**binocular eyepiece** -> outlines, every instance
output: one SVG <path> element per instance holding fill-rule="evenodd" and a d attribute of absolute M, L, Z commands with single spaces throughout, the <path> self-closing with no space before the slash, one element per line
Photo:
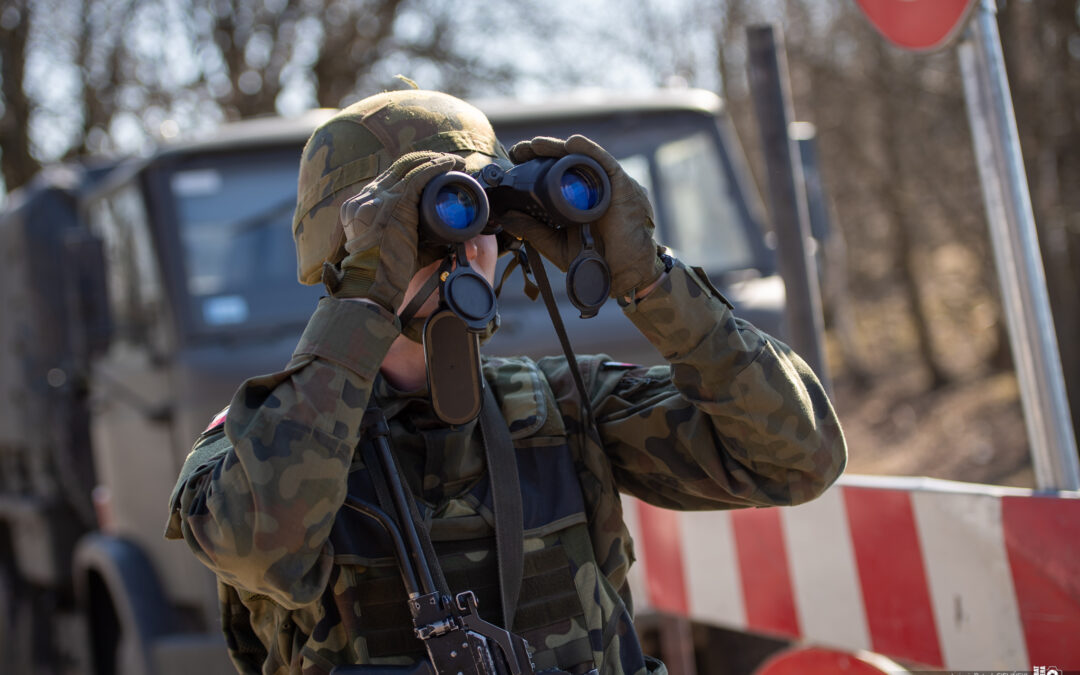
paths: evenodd
<path fill-rule="evenodd" d="M 490 218 L 512 210 L 521 211 L 555 229 L 594 222 L 606 212 L 611 200 L 611 186 L 607 174 L 596 161 L 585 155 L 572 154 L 559 158 L 537 158 L 508 169 L 493 163 L 474 173 L 450 172 L 438 176 L 425 187 L 420 203 L 421 239 L 431 244 L 448 245 L 466 241 L 479 234 L 495 232 L 489 225 Z"/>

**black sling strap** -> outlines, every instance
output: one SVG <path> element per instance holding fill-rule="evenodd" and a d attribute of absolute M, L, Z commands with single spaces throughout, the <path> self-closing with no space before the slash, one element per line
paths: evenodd
<path fill-rule="evenodd" d="M 366 438 L 361 444 L 361 457 L 369 469 L 379 506 L 388 514 L 395 514 L 395 510 L 385 472 L 389 469 L 401 474 L 395 457 L 393 467 L 383 467 L 376 454 L 374 445 Z M 449 588 L 426 528 L 420 515 L 411 491 L 406 489 L 406 496 L 410 513 L 416 529 L 423 554 L 428 563 L 431 576 L 437 589 L 444 595 L 449 595 Z"/>
<path fill-rule="evenodd" d="M 484 401 L 480 415 L 481 433 L 486 455 L 490 485 L 492 493 L 501 599 L 505 630 L 511 630 L 521 587 L 524 561 L 522 496 L 520 486 L 516 455 L 507 424 L 502 416 L 490 386 L 484 386 Z"/>
<path fill-rule="evenodd" d="M 575 356 L 567 335 L 552 292 L 543 261 L 539 253 L 526 243 L 523 247 L 526 254 L 529 270 L 534 276 L 565 355 L 572 375 L 580 396 L 580 400 L 584 415 L 584 430 L 599 447 L 603 447 L 595 421 L 587 390 Z"/>
<path fill-rule="evenodd" d="M 479 417 L 481 436 L 484 446 L 493 505 L 496 555 L 499 570 L 500 594 L 505 629 L 511 630 L 519 596 L 523 575 L 524 559 L 522 498 L 515 451 L 508 428 L 490 387 L 484 386 L 485 400 Z M 427 560 L 436 585 L 442 593 L 450 593 L 427 529 L 424 525 L 411 490 L 405 489 L 406 498 L 424 555 Z M 378 459 L 371 443 L 364 440 L 361 444 L 361 456 L 371 472 L 372 480 L 380 504 L 388 513 L 394 513 L 385 471 L 394 471 L 401 475 L 395 457 L 393 467 L 384 467 Z"/>

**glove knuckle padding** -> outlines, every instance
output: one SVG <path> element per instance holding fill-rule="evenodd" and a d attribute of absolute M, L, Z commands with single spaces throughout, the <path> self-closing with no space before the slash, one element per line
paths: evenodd
<path fill-rule="evenodd" d="M 559 157 L 564 156 L 568 152 L 565 141 L 550 137 L 536 137 L 532 143 L 532 149 L 537 156 L 546 157 Z"/>
<path fill-rule="evenodd" d="M 390 167 L 384 175 L 389 176 L 393 176 L 393 182 L 398 182 L 419 166 L 438 159 L 443 156 L 438 153 L 427 151 L 416 151 L 404 154 L 392 163 Z"/>
<path fill-rule="evenodd" d="M 516 143 L 508 150 L 508 155 L 513 163 L 519 164 L 529 160 L 535 157 L 531 147 L 531 141 L 522 140 Z"/>
<path fill-rule="evenodd" d="M 433 152 L 411 152 L 399 158 L 357 196 L 347 201 L 342 208 L 343 225 L 348 238 L 344 247 L 351 254 L 341 262 L 342 280 L 336 293 L 340 297 L 366 297 L 378 302 L 392 311 L 396 311 L 404 297 L 404 293 L 417 267 L 418 250 L 418 201 L 423 188 L 432 178 L 451 169 L 464 167 L 464 160 L 455 156 Z"/>
<path fill-rule="evenodd" d="M 361 195 L 347 203 L 343 209 L 343 223 L 346 229 L 346 233 L 351 237 L 358 233 L 376 220 L 378 212 L 383 204 L 383 200 L 377 196 Z M 351 228 L 355 232 L 348 232 Z"/>
<path fill-rule="evenodd" d="M 564 143 L 567 153 L 583 154 L 597 161 L 611 177 L 621 172 L 621 167 L 616 159 L 598 144 L 583 135 L 573 135 Z"/>

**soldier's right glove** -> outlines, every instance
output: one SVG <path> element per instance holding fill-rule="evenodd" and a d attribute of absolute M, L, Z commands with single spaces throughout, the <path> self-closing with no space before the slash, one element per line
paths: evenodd
<path fill-rule="evenodd" d="M 345 202 L 340 212 L 346 238 L 345 248 L 348 254 L 336 269 L 328 263 L 324 266 L 323 280 L 332 296 L 339 298 L 367 298 L 395 313 L 400 309 L 406 289 L 418 268 L 418 203 L 424 187 L 435 177 L 452 170 L 463 170 L 466 164 L 462 158 L 448 154 L 432 152 L 413 152 L 402 156 L 358 194 Z"/>

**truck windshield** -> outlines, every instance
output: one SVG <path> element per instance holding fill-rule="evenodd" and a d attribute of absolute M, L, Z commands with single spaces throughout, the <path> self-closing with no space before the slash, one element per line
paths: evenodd
<path fill-rule="evenodd" d="M 297 152 L 245 157 L 230 156 L 227 160 L 186 166 L 172 175 L 171 186 L 176 202 L 185 261 L 187 290 L 191 299 L 194 319 L 206 329 L 221 329 L 241 324 L 248 328 L 270 327 L 305 320 L 323 291 L 322 287 L 305 287 L 297 282 L 295 250 L 291 234 L 291 221 L 296 198 Z"/>
<path fill-rule="evenodd" d="M 737 202 L 737 192 L 723 166 L 717 147 L 709 133 L 698 133 L 666 142 L 658 147 L 655 154 L 657 181 L 665 195 L 666 215 L 670 221 L 666 231 L 673 241 L 667 243 L 687 258 L 714 271 L 724 271 L 748 268 L 754 265 L 754 256 Z"/>
<path fill-rule="evenodd" d="M 596 141 L 616 157 L 626 171 L 648 191 L 654 207 L 657 240 L 694 265 L 701 265 L 712 274 L 763 267 L 762 233 L 750 216 L 741 185 L 734 179 L 730 153 L 738 148 L 725 148 L 715 117 L 687 111 L 672 111 L 661 114 L 625 115 L 584 120 L 520 121 L 495 122 L 497 133 L 507 147 L 519 140 L 545 135 L 564 138 L 574 133 L 581 133 Z"/>
<path fill-rule="evenodd" d="M 657 238 L 687 260 L 716 272 L 749 268 L 755 264 L 754 255 L 736 200 L 736 196 L 710 137 L 703 133 L 667 142 L 655 148 L 652 158 L 642 154 L 619 158 L 620 164 L 650 194 L 659 228 Z M 657 190 L 663 191 L 665 211 L 656 202 Z"/>

